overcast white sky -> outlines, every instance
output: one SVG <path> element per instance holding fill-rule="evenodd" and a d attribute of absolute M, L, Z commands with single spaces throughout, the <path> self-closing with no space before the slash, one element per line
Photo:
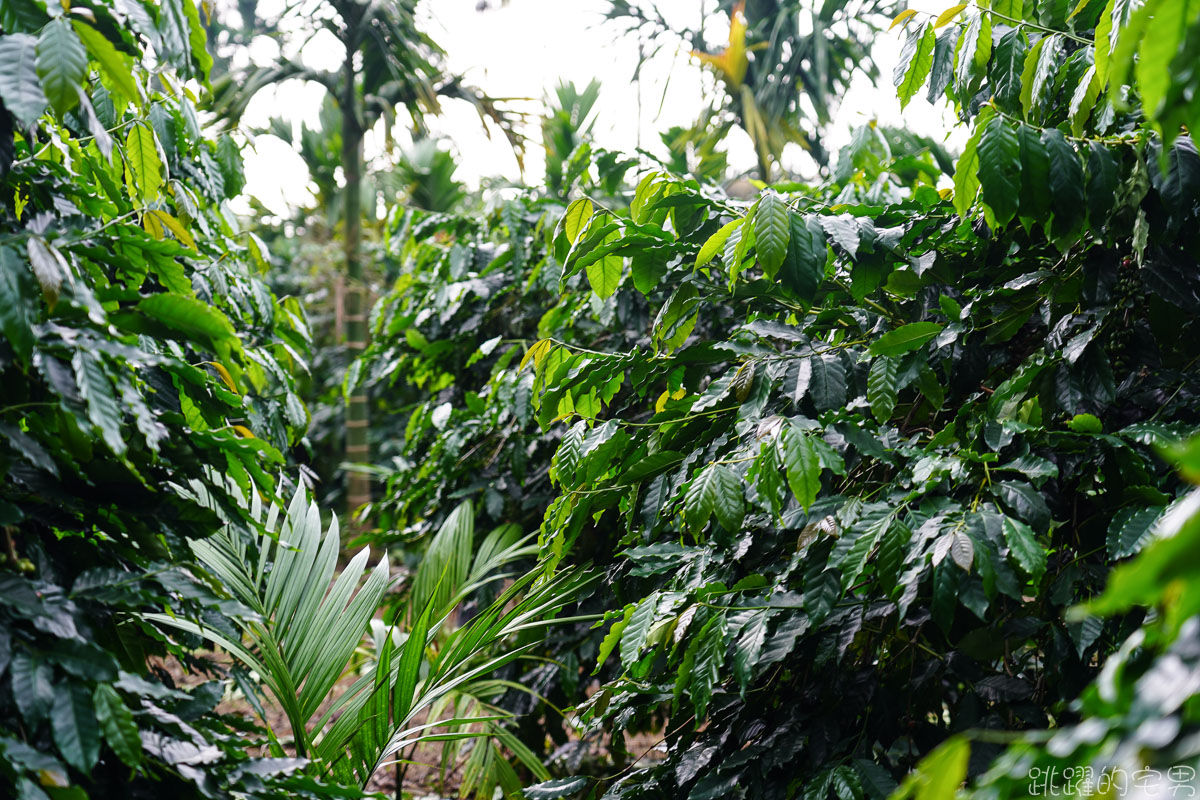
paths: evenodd
<path fill-rule="evenodd" d="M 520 106 L 537 113 L 541 102 L 562 79 L 583 86 L 594 77 L 602 81 L 595 138 L 601 146 L 631 152 L 638 146 L 660 153 L 658 132 L 677 124 L 693 123 L 713 79 L 682 50 L 663 51 L 643 69 L 640 82 L 633 81 L 640 43 L 601 17 L 607 0 L 490 0 L 490 10 L 476 11 L 477 0 L 424 0 L 421 8 L 427 32 L 447 50 L 450 68 L 494 96 L 533 98 Z M 879 35 L 874 52 L 882 74 L 878 88 L 860 76 L 842 104 L 826 144 L 831 153 L 847 141 L 852 128 L 873 118 L 885 123 L 903 123 L 913 130 L 939 138 L 953 126 L 953 115 L 942 106 L 932 107 L 919 95 L 902 114 L 890 80 L 903 41 L 899 30 Z M 487 139 L 475 110 L 464 103 L 446 103 L 444 116 L 431 122 L 434 131 L 450 141 L 460 163 L 459 177 L 472 185 L 488 175 L 519 179 L 518 165 L 506 141 L 498 133 Z M 280 215 L 307 198 L 307 169 L 289 145 L 271 136 L 260 136 L 245 150 L 248 191 Z M 316 125 L 322 90 L 294 82 L 261 94 L 243 120 L 249 125 L 264 126 L 273 115 Z M 658 6 L 669 19 L 696 23 L 702 6 L 710 10 L 705 36 L 716 51 L 728 35 L 728 20 L 712 13 L 713 0 L 659 0 Z M 314 39 L 303 53 L 306 62 L 333 67 L 341 59 L 340 45 L 331 37 Z M 755 163 L 749 140 L 737 131 L 727 140 L 733 169 L 749 169 Z M 535 183 L 541 176 L 541 155 L 533 146 L 526 158 L 526 182 Z M 910 0 L 911 8 L 938 13 L 955 0 Z M 260 9 L 265 16 L 282 0 L 261 0 Z M 273 46 L 264 46 L 254 55 L 265 60 L 274 57 Z M 807 168 L 802 159 L 786 165 L 803 173 Z"/>

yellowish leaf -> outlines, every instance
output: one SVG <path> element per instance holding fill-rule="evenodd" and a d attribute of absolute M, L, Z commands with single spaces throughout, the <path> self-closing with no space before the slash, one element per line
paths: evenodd
<path fill-rule="evenodd" d="M 211 361 L 207 363 L 215 369 L 222 380 L 234 394 L 239 392 L 228 369 L 219 362 Z"/>
<path fill-rule="evenodd" d="M 232 425 L 231 428 L 243 438 L 251 439 L 256 438 L 251 430 L 246 427 L 241 425 Z"/>
<path fill-rule="evenodd" d="M 165 238 L 165 234 L 168 230 L 179 242 L 189 249 L 194 251 L 197 249 L 194 239 L 178 219 L 164 211 L 156 209 L 151 209 L 146 211 L 143 221 L 143 228 L 158 240 Z"/>
<path fill-rule="evenodd" d="M 896 16 L 889 27 L 889 31 L 903 24 L 917 13 L 915 9 L 907 9 Z"/>
<path fill-rule="evenodd" d="M 539 367 L 551 348 L 551 341 L 548 339 L 542 339 L 531 346 L 522 359 L 518 370 L 523 370 L 527 363 L 532 359 L 534 362 L 535 370 Z"/>
<path fill-rule="evenodd" d="M 942 12 L 937 18 L 934 24 L 934 29 L 939 28 L 947 24 L 951 21 L 967 7 L 967 4 L 963 3 L 951 7 Z"/>

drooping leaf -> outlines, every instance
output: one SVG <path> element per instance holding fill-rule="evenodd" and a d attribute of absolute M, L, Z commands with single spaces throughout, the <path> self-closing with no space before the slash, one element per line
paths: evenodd
<path fill-rule="evenodd" d="M 96 686 L 93 695 L 96 718 L 105 740 L 114 753 L 128 766 L 135 768 L 141 763 L 142 749 L 137 726 L 130 711 L 117 693 L 110 685 L 101 683 Z"/>
<path fill-rule="evenodd" d="M 972 84 L 982 75 L 990 58 L 992 46 L 990 16 L 986 13 L 980 13 L 973 16 L 964 28 L 957 47 L 955 72 L 956 78 L 956 93 L 961 97 L 969 96 Z"/>
<path fill-rule="evenodd" d="M 86 775 L 98 760 L 100 745 L 100 733 L 90 693 L 85 686 L 72 682 L 56 691 L 51 716 L 52 730 L 55 743 L 66 762 Z"/>
<path fill-rule="evenodd" d="M 131 192 L 145 204 L 158 198 L 162 182 L 162 164 L 158 151 L 154 132 L 149 126 L 139 122 L 131 126 L 126 141 L 126 159 L 134 181 Z"/>
<path fill-rule="evenodd" d="M 933 58 L 936 41 L 936 35 L 933 26 L 926 24 L 912 29 L 901 52 L 900 58 L 894 71 L 893 80 L 903 109 L 925 82 L 933 66 Z"/>
<path fill-rule="evenodd" d="M 1020 102 L 1022 82 L 1021 78 L 1029 45 L 1024 31 L 1019 28 L 1015 28 L 1002 36 L 997 45 L 994 58 L 989 63 L 989 79 L 994 88 L 994 97 L 997 104 L 1007 111 L 1014 111 Z"/>
<path fill-rule="evenodd" d="M 706 718 L 707 709 L 714 688 L 721 683 L 726 650 L 725 634 L 726 630 L 725 618 L 723 614 L 718 614 L 708 621 L 690 646 L 689 651 L 694 647 L 694 659 L 688 675 L 688 688 L 694 710 L 697 723 Z"/>
<path fill-rule="evenodd" d="M 801 215 L 788 213 L 790 232 L 785 257 L 778 275 L 780 283 L 803 300 L 809 301 L 813 299 L 824 276 L 828 253 L 824 232 L 816 223 Z"/>
<path fill-rule="evenodd" d="M 978 122 L 974 134 L 968 139 L 957 162 L 953 178 L 954 191 L 953 202 L 956 210 L 960 218 L 966 219 L 978 192 L 980 184 L 978 176 L 979 160 L 977 151 L 980 137 L 983 133 L 982 124 Z"/>
<path fill-rule="evenodd" d="M 1058 236 L 1074 230 L 1082 218 L 1086 207 L 1084 200 L 1084 177 L 1080 158 L 1072 146 L 1057 129 L 1043 130 L 1042 138 L 1049 160 L 1049 187 L 1052 207 L 1054 214 L 1054 234 Z"/>
<path fill-rule="evenodd" d="M 723 528 L 732 533 L 740 533 L 745 512 L 742 481 L 727 467 L 721 464 L 710 464 L 702 469 L 693 480 L 684 500 L 684 509 L 688 527 L 698 534 L 714 514 Z"/>
<path fill-rule="evenodd" d="M 743 627 L 734 651 L 734 675 L 744 696 L 760 658 L 767 634 L 769 618 L 767 610 L 759 610 L 754 612 Z"/>
<path fill-rule="evenodd" d="M 36 51 L 38 43 L 37 37 L 27 33 L 10 33 L 0 37 L 0 96 L 6 108 L 25 126 L 32 125 L 46 109 L 48 101 L 42 89 L 36 69 Z"/>
<path fill-rule="evenodd" d="M 820 491 L 821 469 L 820 461 L 816 449 L 808 436 L 789 425 L 784 428 L 779 439 L 779 444 L 782 454 L 782 459 L 788 483 L 801 507 L 807 510 L 815 501 Z"/>
<path fill-rule="evenodd" d="M 29 272 L 20 256 L 12 248 L 0 247 L 0 331 L 11 344 L 22 363 L 28 365 L 35 340 L 32 326 L 37 318 L 37 302 Z"/>
<path fill-rule="evenodd" d="M 759 263 L 768 279 L 773 280 L 783 263 L 788 250 L 791 232 L 790 219 L 791 215 L 785 203 L 775 192 L 768 189 L 760 197 L 754 219 L 755 245 Z"/>
<path fill-rule="evenodd" d="M 1068 110 L 1073 135 L 1081 137 L 1100 93 L 1100 83 L 1095 71 L 1096 67 L 1092 66 L 1085 72 L 1072 96 Z"/>
<path fill-rule="evenodd" d="M 1020 149 L 1015 129 L 1001 116 L 993 116 L 984 129 L 978 147 L 979 162 L 978 175 L 982 188 L 983 201 L 991 208 L 997 223 L 1002 226 L 1008 223 L 1016 214 L 1020 195 L 1021 175 Z"/>
<path fill-rule="evenodd" d="M 126 451 L 126 443 L 120 432 L 121 411 L 118 405 L 111 381 L 106 372 L 99 354 L 77 349 L 72 361 L 79 393 L 86 403 L 89 421 L 100 430 L 104 441 L 115 454 L 120 455 Z"/>
<path fill-rule="evenodd" d="M 80 89 L 87 75 L 87 53 L 77 34 L 65 18 L 58 18 L 48 23 L 39 34 L 36 51 L 36 72 L 41 81 L 42 89 L 52 108 L 61 116 L 79 104 Z"/>
<path fill-rule="evenodd" d="M 881 357 L 872 361 L 868 375 L 867 390 L 867 397 L 873 414 L 879 422 L 884 422 L 890 418 L 897 402 L 898 380 L 898 365 L 893 359 L 886 357 Z"/>
<path fill-rule="evenodd" d="M 736 218 L 725 224 L 707 239 L 700 249 L 695 265 L 697 269 L 704 267 L 719 253 L 723 251 L 726 242 L 734 231 L 740 228 L 744 223 L 744 218 Z"/>
<path fill-rule="evenodd" d="M 79 20 L 73 20 L 71 24 L 90 54 L 92 59 L 98 63 L 113 86 L 131 101 L 139 101 L 139 92 L 133 76 L 132 65 L 129 57 L 119 51 L 96 29 Z M 222 141 L 232 141 L 227 138 Z"/>

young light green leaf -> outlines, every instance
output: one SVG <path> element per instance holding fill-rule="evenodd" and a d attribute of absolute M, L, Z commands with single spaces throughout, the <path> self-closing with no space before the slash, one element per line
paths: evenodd
<path fill-rule="evenodd" d="M 1144 111 L 1150 119 L 1156 118 L 1169 91 L 1173 76 L 1172 63 L 1191 27 L 1197 25 L 1200 14 L 1200 5 L 1194 0 L 1152 0 L 1147 3 L 1145 31 L 1141 38 L 1135 69 L 1138 90 L 1141 95 Z M 1136 37 L 1138 32 L 1129 31 L 1121 35 Z"/>
<path fill-rule="evenodd" d="M 821 466 L 818 454 L 808 436 L 791 425 L 787 425 L 782 431 L 778 441 L 788 483 L 801 506 L 806 510 L 814 503 L 820 491 Z"/>
<path fill-rule="evenodd" d="M 1003 535 L 1013 559 L 1022 570 L 1038 583 L 1045 573 L 1047 565 L 1047 552 L 1038 542 L 1032 529 L 1022 521 L 1005 516 L 1002 527 Z"/>
<path fill-rule="evenodd" d="M 893 80 L 903 109 L 924 83 L 933 66 L 933 56 L 936 43 L 936 36 L 933 25 L 925 24 L 910 31 L 893 74 Z"/>
<path fill-rule="evenodd" d="M 956 165 L 953 181 L 954 188 L 953 201 L 956 211 L 961 219 L 966 219 L 978 192 L 980 184 L 978 176 L 979 160 L 977 150 L 983 127 L 981 123 L 977 123 L 975 132 L 967 141 Z"/>
<path fill-rule="evenodd" d="M 734 230 L 739 228 L 744 222 L 744 218 L 737 218 L 725 224 L 707 239 L 700 249 L 695 266 L 696 270 L 705 266 L 724 248 L 726 242 Z"/>
<path fill-rule="evenodd" d="M 158 198 L 162 182 L 161 168 L 162 164 L 158 151 L 154 132 L 148 125 L 138 122 L 131 126 L 126 141 L 125 155 L 135 183 L 130 188 L 131 192 L 145 204 Z"/>
<path fill-rule="evenodd" d="M 1073 135 L 1081 137 L 1100 93 L 1100 83 L 1093 64 L 1083 75 L 1070 101 L 1069 108 L 1069 116 Z"/>
<path fill-rule="evenodd" d="M 598 652 L 597 662 L 592 674 L 597 674 L 605 662 L 621 640 L 622 634 L 635 610 L 635 604 L 627 604 L 624 609 L 622 617 L 613 624 L 601 642 Z"/>
<path fill-rule="evenodd" d="M 594 205 L 590 199 L 583 197 L 575 200 L 568 207 L 563 217 L 563 229 L 569 243 L 574 244 L 578 241 L 581 234 L 592 217 Z"/>
<path fill-rule="evenodd" d="M 586 273 L 589 283 L 596 295 L 602 299 L 606 299 L 614 293 L 620 284 L 624 270 L 624 256 L 609 254 L 586 266 Z M 620 238 L 620 233 L 613 232 L 606 240 L 604 244 L 610 244 Z"/>
<path fill-rule="evenodd" d="M 112 85 L 130 101 L 136 102 L 141 98 L 137 84 L 133 77 L 131 59 L 116 49 L 97 29 L 79 20 L 73 20 L 72 25 L 93 59 L 98 63 Z"/>

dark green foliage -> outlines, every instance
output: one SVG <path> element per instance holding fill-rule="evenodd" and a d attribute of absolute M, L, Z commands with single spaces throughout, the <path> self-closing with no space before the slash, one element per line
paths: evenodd
<path fill-rule="evenodd" d="M 253 258 L 221 207 L 238 189 L 240 156 L 201 137 L 192 99 L 150 85 L 144 68 L 134 65 L 148 40 L 172 77 L 205 79 L 204 37 L 194 1 L 89 3 L 86 16 L 46 15 L 40 2 L 4 2 L 0 51 L 4 130 L 11 131 L 0 195 L 0 466 L 6 477 L 0 497 L 0 789 L 5 797 L 225 797 L 327 796 L 331 792 L 303 775 L 301 759 L 257 758 L 259 731 L 243 719 L 214 712 L 232 676 L 194 653 L 200 639 L 167 637 L 141 619 L 145 611 L 164 611 L 222 629 L 243 609 L 191 558 L 188 542 L 216 531 L 223 518 L 245 529 L 249 520 L 222 493 L 215 512 L 197 502 L 193 493 L 214 471 L 228 474 L 241 491 L 272 493 L 286 452 L 308 425 L 289 378 L 308 349 L 303 316 L 295 301 L 278 301 L 257 277 Z M 186 691 L 151 656 L 175 663 L 191 676 Z M 36 42 L 36 64 L 26 63 L 29 41 Z"/>

